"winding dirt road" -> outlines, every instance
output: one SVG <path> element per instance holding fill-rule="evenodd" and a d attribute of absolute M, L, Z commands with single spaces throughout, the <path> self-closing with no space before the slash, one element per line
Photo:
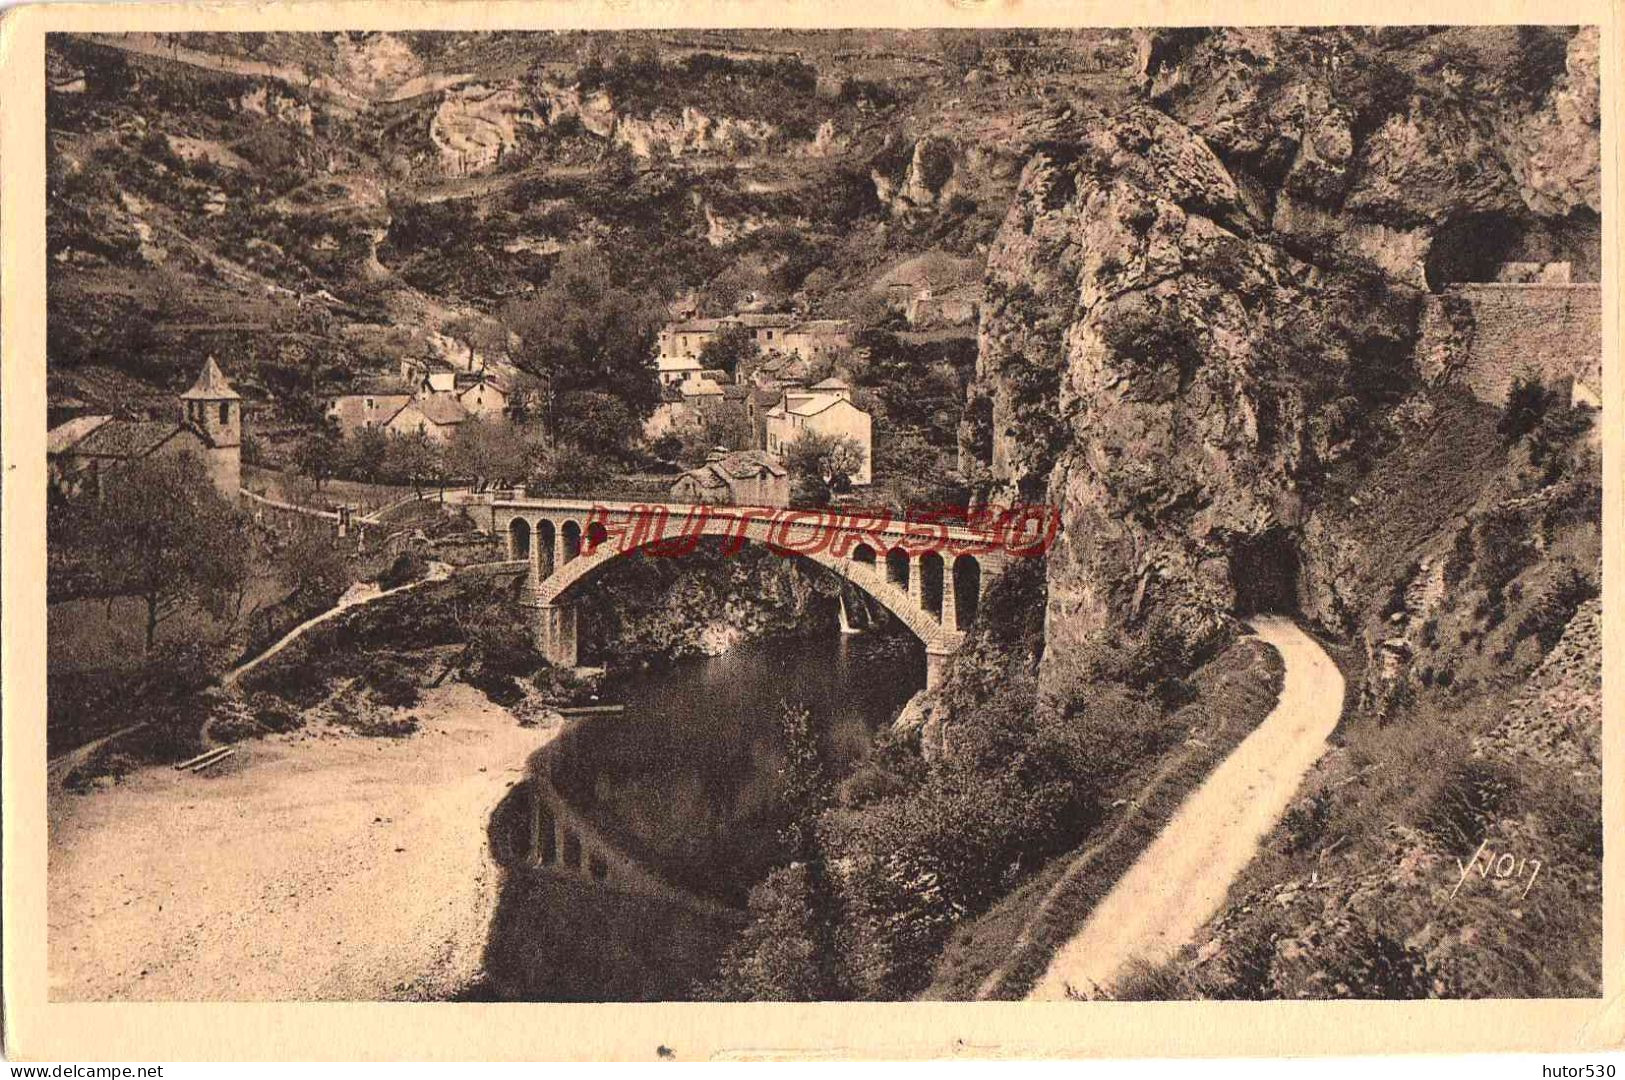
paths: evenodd
<path fill-rule="evenodd" d="M 1068 988 L 1085 997 L 1108 993 L 1136 959 L 1156 966 L 1170 959 L 1221 906 L 1233 881 L 1252 859 L 1261 840 L 1281 818 L 1308 771 L 1321 756 L 1343 708 L 1344 679 L 1332 660 L 1308 634 L 1283 617 L 1251 619 L 1258 638 L 1279 651 L 1285 668 L 1282 692 L 1276 707 L 1185 802 L 1165 828 L 1098 905 L 1078 933 L 1062 947 L 1029 995 L 1029 1000 L 1066 999 Z"/>

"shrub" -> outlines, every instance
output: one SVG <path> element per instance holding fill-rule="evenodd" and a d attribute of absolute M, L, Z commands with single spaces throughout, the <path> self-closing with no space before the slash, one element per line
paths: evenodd
<path fill-rule="evenodd" d="M 254 672 L 247 681 L 256 692 L 271 695 L 297 708 L 303 709 L 314 706 L 327 698 L 331 689 L 328 673 L 307 652 L 296 658 L 287 658 L 285 654 L 278 656 L 275 661 Z"/>
<path fill-rule="evenodd" d="M 1508 445 L 1516 442 L 1536 429 L 1552 407 L 1558 403 L 1558 395 L 1547 388 L 1534 377 L 1518 376 L 1514 381 L 1496 428 Z"/>
<path fill-rule="evenodd" d="M 526 697 L 523 687 L 512 675 L 481 666 L 477 666 L 463 673 L 463 681 L 484 693 L 492 703 L 506 708 L 516 705 Z"/>
<path fill-rule="evenodd" d="M 413 582 L 426 576 L 428 568 L 426 559 L 414 549 L 401 553 L 377 580 L 380 588 L 387 590 Z"/>
<path fill-rule="evenodd" d="M 422 699 L 417 677 L 404 664 L 389 657 L 378 656 L 372 658 L 361 678 L 362 683 L 371 690 L 373 698 L 380 703 L 395 708 L 404 708 L 416 705 Z"/>
<path fill-rule="evenodd" d="M 417 732 L 420 728 L 420 722 L 416 716 L 383 719 L 371 716 L 359 716 L 346 719 L 346 723 L 355 733 L 364 737 L 405 738 Z"/>
<path fill-rule="evenodd" d="M 1598 585 L 1591 577 L 1574 568 L 1568 568 L 1543 590 L 1517 628 L 1514 642 L 1533 636 L 1539 643 L 1543 654 L 1555 645 L 1581 605 L 1599 595 Z"/>
<path fill-rule="evenodd" d="M 273 694 L 265 693 L 254 693 L 249 700 L 249 705 L 259 725 L 270 732 L 285 732 L 295 730 L 303 726 L 306 719 L 301 711 L 291 707 L 284 701 Z"/>
<path fill-rule="evenodd" d="M 1449 847 L 1471 850 L 1483 836 L 1494 813 L 1507 804 L 1510 795 L 1517 790 L 1517 780 L 1488 761 L 1468 759 L 1457 764 L 1448 771 L 1422 810 L 1418 822 L 1423 829 Z"/>

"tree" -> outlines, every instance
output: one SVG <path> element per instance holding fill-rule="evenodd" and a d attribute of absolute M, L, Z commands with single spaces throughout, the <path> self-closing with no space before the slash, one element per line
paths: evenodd
<path fill-rule="evenodd" d="M 381 429 L 369 427 L 358 430 L 344 440 L 341 457 L 343 472 L 353 478 L 367 480 L 377 480 L 382 474 L 390 444 L 389 436 Z"/>
<path fill-rule="evenodd" d="M 249 572 L 252 547 L 244 516 L 218 493 L 201 461 L 189 454 L 132 461 L 108 475 L 105 494 L 99 505 L 84 507 L 78 525 L 106 594 L 136 596 L 146 604 L 145 651 L 151 653 L 159 626 L 195 602 L 221 614 L 234 598 L 240 603 Z"/>
<path fill-rule="evenodd" d="M 850 436 L 837 436 L 805 429 L 786 447 L 786 465 L 791 475 L 798 504 L 820 505 L 828 501 L 831 493 L 849 491 L 852 478 L 862 469 L 863 453 L 861 445 Z"/>
<path fill-rule="evenodd" d="M 725 324 L 702 345 L 698 358 L 702 368 L 725 370 L 732 377 L 742 363 L 755 360 L 762 353 L 751 329 L 741 323 L 730 322 Z"/>
<path fill-rule="evenodd" d="M 441 447 L 433 443 L 422 433 L 407 435 L 395 434 L 388 437 L 381 473 L 392 481 L 410 483 L 416 495 L 421 498 L 425 484 L 442 483 L 447 475 L 445 455 Z"/>
<path fill-rule="evenodd" d="M 619 398 L 635 421 L 648 417 L 660 399 L 653 363 L 655 341 L 665 313 L 657 298 L 618 285 L 605 255 L 589 249 L 573 249 L 560 256 L 546 284 L 533 298 L 508 305 L 503 320 L 522 340 L 515 358 L 517 365 L 544 383 L 542 408 L 548 431 L 556 433 L 559 407 L 570 394 L 586 391 L 606 393 Z"/>
<path fill-rule="evenodd" d="M 331 426 L 325 425 L 303 439 L 295 449 L 294 465 L 305 475 L 314 480 L 317 492 L 321 490 L 323 482 L 332 477 L 341 463 L 343 448 L 342 441 Z"/>
<path fill-rule="evenodd" d="M 335 546 L 325 529 L 307 529 L 300 532 L 278 553 L 275 561 L 278 578 L 291 593 L 296 606 L 303 611 L 324 609 L 332 605 L 354 580 L 349 564 Z"/>
<path fill-rule="evenodd" d="M 590 390 L 578 390 L 559 396 L 553 430 L 557 437 L 591 453 L 617 458 L 623 455 L 628 444 L 641 428 L 639 419 L 624 399 L 612 393 Z"/>
<path fill-rule="evenodd" d="M 781 832 L 781 841 L 791 861 L 805 861 L 818 855 L 816 825 L 818 817 L 830 804 L 833 786 L 819 737 L 810 712 L 805 706 L 786 704 L 779 720 L 784 746 L 784 762 L 779 771 L 779 798 L 787 813 L 787 824 Z"/>
<path fill-rule="evenodd" d="M 787 822 L 779 837 L 789 864 L 777 868 L 750 891 L 751 923 L 725 954 L 716 984 L 708 988 L 710 996 L 732 1000 L 819 1001 L 845 997 L 837 935 L 840 905 L 836 884 L 830 877 L 818 827 L 820 816 L 833 802 L 834 784 L 812 716 L 805 706 L 785 704 L 780 720 L 785 752 L 777 786 Z"/>
<path fill-rule="evenodd" d="M 814 903 L 808 865 L 799 864 L 776 868 L 749 891 L 750 922 L 723 957 L 716 981 L 702 990 L 703 996 L 724 1001 L 807 1001 L 830 1000 L 834 997 L 825 991 L 825 969 L 828 959 L 812 930 Z"/>
<path fill-rule="evenodd" d="M 933 444 L 916 429 L 898 427 L 875 447 L 875 469 L 896 491 L 909 493 L 917 503 L 957 504 L 967 501 L 964 485 L 955 471 L 955 461 L 948 451 Z"/>
<path fill-rule="evenodd" d="M 560 492 L 578 492 L 590 490 L 606 478 L 608 471 L 601 458 L 570 443 L 555 448 L 538 458 L 532 467 L 528 481 L 529 485 L 540 490 Z"/>
<path fill-rule="evenodd" d="M 505 356 L 508 346 L 508 331 L 495 319 L 482 316 L 464 316 L 448 321 L 442 328 L 442 332 L 463 344 L 471 354 L 487 361 Z"/>
<path fill-rule="evenodd" d="M 1536 376 L 1518 375 L 1513 382 L 1501 417 L 1498 422 L 1498 431 L 1509 445 L 1536 430 L 1553 407 L 1561 404 L 1559 395 L 1545 387 Z"/>
<path fill-rule="evenodd" d="M 493 479 L 519 479 L 527 474 L 535 448 L 519 429 L 506 421 L 474 418 L 459 424 L 445 451 L 447 470 L 451 475 L 470 478 L 481 486 Z"/>
<path fill-rule="evenodd" d="M 674 436 L 678 444 L 676 459 L 685 465 L 696 466 L 705 462 L 710 452 L 715 448 L 743 449 L 752 446 L 752 429 L 743 409 L 735 407 L 719 407 L 702 412 L 698 425 L 686 427 Z"/>
<path fill-rule="evenodd" d="M 712 316 L 724 316 L 739 309 L 751 293 L 759 292 L 764 284 L 760 274 L 735 263 L 724 269 L 708 282 L 701 295 L 700 305 L 703 312 Z"/>

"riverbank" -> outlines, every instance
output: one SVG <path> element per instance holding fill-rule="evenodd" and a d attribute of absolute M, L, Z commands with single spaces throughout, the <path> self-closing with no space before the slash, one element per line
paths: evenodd
<path fill-rule="evenodd" d="M 419 1000 L 445 998 L 478 980 L 502 880 L 486 839 L 491 814 L 523 772 L 527 757 L 556 732 L 520 727 L 513 716 L 464 684 L 426 690 L 414 712 L 421 727 L 408 739 L 369 738 L 312 728 L 239 745 L 234 764 L 200 776 L 161 766 L 138 769 L 117 785 L 86 795 L 55 793 L 48 804 L 52 842 L 48 878 L 50 995 L 55 1000 Z"/>

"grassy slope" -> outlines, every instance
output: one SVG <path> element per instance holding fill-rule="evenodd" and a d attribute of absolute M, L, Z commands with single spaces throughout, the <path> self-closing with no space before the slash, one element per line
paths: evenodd
<path fill-rule="evenodd" d="M 1055 949 L 1072 935 L 1109 888 L 1206 774 L 1266 716 L 1278 693 L 1281 674 L 1279 657 L 1273 650 L 1245 639 L 1229 648 L 1195 674 L 1196 700 L 1179 711 L 1177 721 L 1189 728 L 1190 737 L 1159 761 L 1148 763 L 1117 791 L 1112 811 L 1077 849 L 1054 859 L 987 913 L 957 928 L 948 943 L 923 998 L 961 1000 L 977 998 L 996 971 L 987 996 L 1006 998 L 1020 996 L 1043 971 Z"/>

